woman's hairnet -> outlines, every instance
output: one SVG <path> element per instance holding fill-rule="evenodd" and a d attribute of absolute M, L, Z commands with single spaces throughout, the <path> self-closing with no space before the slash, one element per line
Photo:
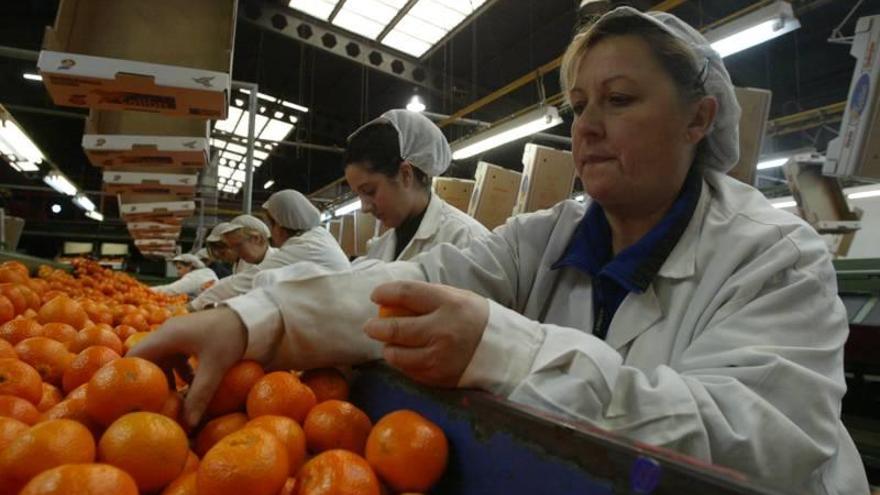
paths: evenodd
<path fill-rule="evenodd" d="M 241 228 L 241 225 L 237 225 L 230 222 L 221 222 L 214 227 L 205 241 L 212 243 L 224 241 L 222 237 L 225 234 Z"/>
<path fill-rule="evenodd" d="M 399 139 L 401 158 L 407 161 L 430 177 L 442 175 L 450 165 L 452 158 L 452 153 L 448 142 L 440 129 L 431 121 L 420 113 L 399 109 L 394 109 L 384 113 L 379 117 L 361 127 L 349 136 L 349 140 L 364 128 L 377 123 L 387 123 L 393 126 L 397 132 Z"/>
<path fill-rule="evenodd" d="M 181 254 L 174 257 L 171 261 L 183 263 L 190 265 L 192 268 L 197 269 L 205 268 L 204 264 L 199 258 L 192 254 Z"/>
<path fill-rule="evenodd" d="M 292 189 L 288 189 L 273 193 L 262 206 L 267 211 L 273 220 L 283 227 L 293 230 L 308 230 L 320 224 L 320 214 L 316 207 L 301 193 Z"/>
<path fill-rule="evenodd" d="M 194 253 L 196 257 L 200 259 L 201 260 L 210 260 L 210 256 L 206 248 L 202 248 L 200 249 Z"/>
<path fill-rule="evenodd" d="M 630 7 L 619 7 L 602 16 L 596 23 L 612 17 L 637 15 L 653 23 L 688 45 L 694 53 L 696 67 L 706 67 L 704 87 L 707 94 L 716 98 L 718 102 L 718 109 L 713 123 L 705 137 L 696 160 L 706 167 L 726 172 L 733 168 L 739 160 L 739 124 L 741 109 L 736 97 L 733 84 L 720 56 L 711 46 L 704 36 L 695 29 L 674 15 L 663 12 L 651 12 L 643 13 Z"/>
<path fill-rule="evenodd" d="M 272 236 L 268 226 L 263 221 L 256 217 L 248 214 L 243 214 L 232 219 L 230 223 L 237 225 L 243 228 L 247 228 L 258 232 L 266 239 L 268 239 Z"/>

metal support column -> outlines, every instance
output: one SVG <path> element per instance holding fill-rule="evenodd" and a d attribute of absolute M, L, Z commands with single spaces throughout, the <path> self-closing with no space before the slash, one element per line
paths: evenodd
<path fill-rule="evenodd" d="M 252 210 L 253 182 L 253 152 L 256 140 L 255 137 L 255 132 L 257 105 L 257 97 L 259 86 L 255 83 L 249 83 L 233 81 L 233 87 L 249 90 L 248 109 L 248 128 L 247 149 L 245 163 L 245 182 L 243 187 L 242 210 L 244 214 L 251 214 Z"/>

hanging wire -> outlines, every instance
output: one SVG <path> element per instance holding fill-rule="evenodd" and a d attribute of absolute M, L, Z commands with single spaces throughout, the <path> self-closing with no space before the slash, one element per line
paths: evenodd
<path fill-rule="evenodd" d="M 842 30 L 843 26 L 848 22 L 858 8 L 863 4 L 864 0 L 858 0 L 853 7 L 838 26 L 832 30 L 831 36 L 826 40 L 831 43 L 842 44 L 852 44 L 854 40 L 854 36 L 847 36 L 843 35 Z"/>

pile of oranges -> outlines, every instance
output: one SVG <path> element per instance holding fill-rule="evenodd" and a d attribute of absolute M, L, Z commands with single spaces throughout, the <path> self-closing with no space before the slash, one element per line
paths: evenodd
<path fill-rule="evenodd" d="M 448 444 L 442 429 L 414 411 L 393 411 L 374 424 L 364 412 L 348 401 L 349 387 L 344 375 L 335 369 L 266 372 L 256 361 L 240 361 L 227 372 L 207 408 L 206 419 L 199 428 L 189 429 L 182 419 L 182 398 L 189 385 L 175 373 L 168 373 L 154 363 L 125 355 L 134 344 L 170 317 L 185 313 L 182 299 L 154 293 L 129 276 L 104 269 L 92 262 L 81 260 L 74 263 L 76 276 L 44 266 L 31 278 L 25 266 L 12 262 L 0 264 L 0 494 L 42 495 L 145 494 L 170 495 L 304 495 L 414 493 L 428 491 L 441 477 L 447 464 Z"/>

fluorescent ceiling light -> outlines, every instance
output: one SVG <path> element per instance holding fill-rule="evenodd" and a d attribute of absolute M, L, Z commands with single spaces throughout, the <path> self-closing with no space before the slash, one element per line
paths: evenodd
<path fill-rule="evenodd" d="M 270 188 L 274 185 L 275 181 L 271 179 L 264 183 L 264 189 L 268 189 Z"/>
<path fill-rule="evenodd" d="M 227 178 L 231 177 L 235 169 L 229 167 L 223 166 L 219 166 L 218 169 L 218 175 L 223 178 Z"/>
<path fill-rule="evenodd" d="M 297 110 L 304 113 L 308 113 L 310 108 L 287 101 L 281 101 L 282 105 L 289 108 Z"/>
<path fill-rule="evenodd" d="M 51 172 L 43 178 L 44 182 L 58 192 L 70 196 L 76 195 L 78 191 L 77 187 L 73 184 L 64 176 L 58 172 Z"/>
<path fill-rule="evenodd" d="M 73 197 L 73 201 L 82 209 L 86 211 L 94 211 L 96 208 L 94 203 L 85 195 L 80 193 Z"/>
<path fill-rule="evenodd" d="M 581 194 L 576 196 L 573 199 L 576 201 L 580 202 L 584 202 L 585 198 L 585 194 Z"/>
<path fill-rule="evenodd" d="M 39 172 L 39 166 L 33 163 L 25 161 L 20 161 L 18 162 L 9 160 L 9 165 L 14 169 L 19 172 Z"/>
<path fill-rule="evenodd" d="M 867 190 L 853 193 L 847 195 L 848 199 L 853 200 L 858 199 L 862 199 L 880 196 L 880 188 L 875 189 Z"/>
<path fill-rule="evenodd" d="M 15 156 L 15 161 L 26 161 L 34 163 L 38 163 L 44 160 L 44 156 L 38 148 L 16 123 L 10 119 L 3 121 L 0 127 L 0 142 L 4 142 L 2 148 L 5 150 L 10 150 Z"/>
<path fill-rule="evenodd" d="M 510 142 L 542 131 L 560 124 L 564 122 L 555 106 L 543 106 L 517 117 L 479 132 L 471 136 L 456 141 L 451 144 L 454 160 L 465 159 Z"/>
<path fill-rule="evenodd" d="M 795 18 L 790 4 L 786 1 L 778 0 L 771 4 L 743 16 L 706 33 L 705 36 L 715 50 L 720 54 L 722 58 L 747 49 L 788 33 L 800 27 L 799 21 Z"/>
<path fill-rule="evenodd" d="M 777 168 L 782 166 L 786 164 L 790 159 L 790 157 L 784 157 L 780 158 L 770 159 L 759 161 L 756 168 L 759 170 L 763 170 L 773 168 Z"/>
<path fill-rule="evenodd" d="M 334 216 L 343 216 L 352 213 L 361 209 L 362 205 L 361 201 L 358 199 L 356 199 L 340 206 L 334 212 Z"/>
<path fill-rule="evenodd" d="M 788 208 L 793 207 L 797 205 L 796 201 L 778 201 L 780 202 L 771 203 L 772 206 L 776 208 Z"/>
<path fill-rule="evenodd" d="M 338 0 L 291 0 L 288 4 L 290 8 L 300 11 L 324 21 L 328 20 Z"/>
<path fill-rule="evenodd" d="M 273 141 L 281 141 L 285 139 L 294 126 L 292 124 L 278 120 L 271 119 L 268 122 L 260 134 L 261 139 Z"/>
<path fill-rule="evenodd" d="M 424 111 L 426 107 L 424 103 L 418 95 L 413 95 L 409 103 L 407 104 L 406 109 L 409 111 L 420 113 Z"/>
<path fill-rule="evenodd" d="M 28 73 L 23 73 L 23 78 L 27 80 L 34 81 L 42 81 L 43 79 L 41 75 L 42 74 Z"/>
<path fill-rule="evenodd" d="M 104 217 L 100 212 L 94 211 L 86 211 L 85 214 L 88 218 L 101 222 L 104 221 Z"/>

